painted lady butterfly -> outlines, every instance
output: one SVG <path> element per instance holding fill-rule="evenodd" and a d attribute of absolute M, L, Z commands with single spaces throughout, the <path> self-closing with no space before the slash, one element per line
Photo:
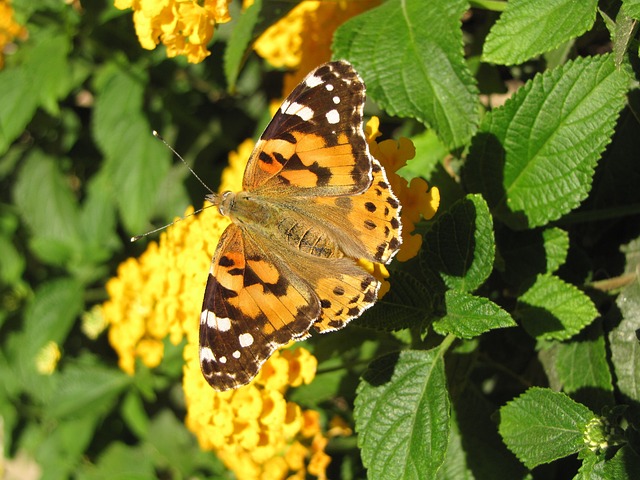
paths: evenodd
<path fill-rule="evenodd" d="M 285 100 L 260 138 L 248 161 L 243 180 L 243 192 L 207 195 L 207 200 L 233 221 L 221 236 L 208 277 L 200 322 L 200 362 L 203 375 L 214 389 L 221 391 L 239 387 L 251 381 L 271 354 L 281 345 L 308 337 L 311 326 L 322 333 L 340 329 L 376 302 L 380 282 L 357 264 L 357 258 L 388 264 L 401 244 L 400 204 L 390 188 L 384 169 L 369 151 L 362 125 L 365 85 L 353 67 L 345 60 L 322 65 L 310 73 Z"/>

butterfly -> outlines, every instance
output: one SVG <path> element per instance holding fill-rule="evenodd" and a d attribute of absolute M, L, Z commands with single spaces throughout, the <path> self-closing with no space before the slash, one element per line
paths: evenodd
<path fill-rule="evenodd" d="M 357 263 L 358 259 L 388 264 L 401 245 L 400 203 L 392 191 L 383 168 L 371 154 L 363 132 L 364 83 L 351 64 L 345 61 L 335 61 L 316 67 L 286 98 L 261 136 L 249 158 L 243 178 L 242 191 L 207 195 L 206 199 L 232 220 L 220 238 L 208 276 L 200 321 L 199 359 L 204 377 L 215 390 L 224 391 L 250 383 L 274 350 L 293 341 L 308 338 L 311 329 L 323 333 L 340 329 L 376 302 L 380 282 Z"/>

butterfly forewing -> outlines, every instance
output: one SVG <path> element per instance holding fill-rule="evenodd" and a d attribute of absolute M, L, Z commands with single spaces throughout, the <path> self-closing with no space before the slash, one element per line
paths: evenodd
<path fill-rule="evenodd" d="M 244 189 L 267 194 L 274 192 L 290 196 L 352 195 L 361 192 L 368 187 L 371 181 L 370 163 L 368 149 L 362 130 L 362 113 L 365 96 L 364 83 L 348 62 L 332 62 L 316 69 L 303 80 L 283 103 L 262 135 L 248 163 L 243 182 Z"/>

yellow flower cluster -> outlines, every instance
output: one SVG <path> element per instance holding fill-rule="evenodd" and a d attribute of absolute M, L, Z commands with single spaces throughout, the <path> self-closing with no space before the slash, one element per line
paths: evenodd
<path fill-rule="evenodd" d="M 134 10 L 133 19 L 137 36 L 143 48 L 153 50 L 160 42 L 167 47 L 167 56 L 171 58 L 180 55 L 186 55 L 189 63 L 198 63 L 205 59 L 210 53 L 207 46 L 213 36 L 215 24 L 228 22 L 230 18 L 228 8 L 229 0 L 115 0 L 115 7 L 122 10 L 130 8 Z"/>
<path fill-rule="evenodd" d="M 406 261 L 418 254 L 422 243 L 422 236 L 412 234 L 415 230 L 415 226 L 421 217 L 428 220 L 434 217 L 440 202 L 440 194 L 437 187 L 430 188 L 424 179 L 417 177 L 412 179 L 410 183 L 395 173 L 406 164 L 406 162 L 415 156 L 415 148 L 412 142 L 406 138 L 401 138 L 397 141 L 389 139 L 378 143 L 374 140 L 382 135 L 379 129 L 379 121 L 378 117 L 372 117 L 366 126 L 365 132 L 370 148 L 371 153 L 385 168 L 390 183 L 402 206 L 401 214 L 403 243 L 396 257 L 399 261 Z"/>
<path fill-rule="evenodd" d="M 183 385 L 187 410 L 186 424 L 198 438 L 202 448 L 214 451 L 240 479 L 266 478 L 271 479 L 304 478 L 308 474 L 323 478 L 330 459 L 324 452 L 326 442 L 317 413 L 303 410 L 297 405 L 285 400 L 286 389 L 308 383 L 315 377 L 316 359 L 304 348 L 278 351 L 264 364 L 260 373 L 252 383 L 238 390 L 219 393 L 212 390 L 201 375 L 198 356 L 198 320 L 211 254 L 229 221 L 212 208 L 173 224 L 161 235 L 159 244 L 152 243 L 138 259 L 129 259 L 120 265 L 117 276 L 107 283 L 110 300 L 102 306 L 102 313 L 109 324 L 109 340 L 118 354 L 120 367 L 129 374 L 134 372 L 136 357 L 149 367 L 156 367 L 163 357 L 163 341 L 167 336 L 175 345 L 186 337 Z M 229 166 L 223 171 L 221 190 L 240 190 L 243 169 L 255 143 L 248 139 L 229 155 Z"/>
<path fill-rule="evenodd" d="M 254 44 L 254 50 L 274 67 L 292 69 L 297 71 L 286 75 L 283 89 L 286 93 L 292 91 L 308 72 L 317 66 L 330 60 L 331 56 L 331 44 L 334 33 L 339 26 L 351 18 L 380 4 L 380 0 L 345 1 L 308 0 L 300 3 L 279 21 L 266 30 Z"/>
<path fill-rule="evenodd" d="M 24 39 L 27 34 L 26 29 L 14 21 L 14 11 L 9 0 L 0 0 L 0 70 L 4 67 L 4 52 L 6 47 L 16 38 Z"/>
<path fill-rule="evenodd" d="M 213 392 L 200 372 L 196 348 L 191 350 L 192 358 L 187 358 L 184 371 L 185 398 L 189 406 L 185 424 L 196 436 L 203 449 L 216 451 L 217 455 L 239 479 L 267 479 L 306 478 L 306 473 L 326 479 L 325 470 L 331 459 L 324 451 L 327 441 L 323 434 L 318 413 L 310 410 L 304 411 L 296 404 L 285 399 L 287 388 L 309 383 L 315 376 L 317 361 L 305 348 L 277 351 L 264 365 L 257 377 L 248 385 L 238 389 L 224 392 Z"/>

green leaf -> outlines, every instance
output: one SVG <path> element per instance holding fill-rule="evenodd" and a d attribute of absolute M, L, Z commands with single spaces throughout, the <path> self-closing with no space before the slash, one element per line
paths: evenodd
<path fill-rule="evenodd" d="M 20 169 L 13 191 L 14 201 L 32 233 L 31 247 L 41 260 L 54 265 L 66 265 L 82 248 L 81 233 L 77 203 L 68 183 L 60 171 L 54 159 L 47 156 L 39 150 L 34 150 Z"/>
<path fill-rule="evenodd" d="M 131 377 L 118 370 L 107 368 L 99 365 L 71 364 L 64 369 L 59 379 L 59 386 L 49 405 L 48 412 L 51 416 L 58 419 L 73 418 L 87 414 L 91 412 L 98 416 L 106 414 L 112 407 L 118 397 L 127 385 L 131 384 Z"/>
<path fill-rule="evenodd" d="M 121 242 L 116 233 L 116 213 L 112 198 L 112 192 L 109 186 L 109 178 L 103 170 L 92 177 L 88 183 L 86 196 L 82 205 L 80 216 L 81 229 L 84 240 L 84 247 L 87 254 L 87 263 L 95 269 L 91 264 L 100 263 L 108 259 L 114 251 L 121 247 Z"/>
<path fill-rule="evenodd" d="M 583 437 L 588 422 L 596 417 L 587 407 L 575 402 L 563 393 L 535 387 L 508 403 L 500 409 L 500 417 L 499 432 L 508 448 L 529 468 L 577 453 L 585 447 Z"/>
<path fill-rule="evenodd" d="M 466 388 L 458 395 L 452 394 L 452 407 L 451 428 L 445 461 L 437 476 L 438 480 L 481 479 L 526 479 L 524 466 L 507 450 L 498 433 L 493 418 L 496 409 L 494 405 L 488 401 L 477 388 Z M 447 371 L 450 385 L 452 383 L 450 369 L 451 356 L 447 356 Z"/>
<path fill-rule="evenodd" d="M 497 243 L 499 252 L 503 260 L 504 268 L 502 273 L 507 282 L 518 287 L 524 282 L 541 273 L 552 273 L 565 263 L 569 248 L 569 236 L 567 232 L 557 227 L 517 231 L 505 228 L 499 229 L 497 235 Z"/>
<path fill-rule="evenodd" d="M 604 406 L 614 404 L 613 391 L 613 382 L 607 359 L 607 351 L 601 324 L 598 322 L 588 328 L 584 333 L 569 342 L 559 343 L 556 350 L 556 370 L 559 380 L 563 386 L 563 391 L 572 396 L 575 400 L 580 401 L 595 411 L 601 411 Z"/>
<path fill-rule="evenodd" d="M 369 478 L 392 479 L 421 479 L 434 478 L 443 461 L 446 450 L 449 425 L 449 405 L 443 361 L 439 350 L 425 351 L 404 351 L 384 356 L 373 362 L 365 373 L 358 388 L 354 413 L 363 462 L 367 468 Z"/>
<path fill-rule="evenodd" d="M 502 107 L 494 110 L 486 116 L 473 142 L 462 177 L 470 191 L 481 192 L 496 216 L 513 228 L 520 228 L 540 226 L 557 219 L 579 205 L 589 192 L 595 166 L 606 145 L 610 142 L 617 117 L 625 102 L 628 78 L 625 72 L 616 69 L 611 54 L 587 58 L 580 58 L 561 67 L 537 76 L 523 87 Z"/>
<path fill-rule="evenodd" d="M 224 71 L 229 90 L 234 90 L 241 66 L 245 61 L 249 46 L 254 38 L 254 29 L 258 21 L 263 8 L 263 0 L 255 0 L 248 8 L 244 9 L 232 31 L 232 33 L 224 53 Z"/>
<path fill-rule="evenodd" d="M 640 456 L 635 452 L 631 446 L 625 445 L 617 451 L 613 457 L 598 461 L 596 456 L 590 457 L 594 461 L 587 461 L 583 463 L 578 474 L 574 478 L 574 480 L 635 480 L 640 469 Z"/>
<path fill-rule="evenodd" d="M 391 290 L 358 320 L 359 326 L 386 331 L 392 331 L 419 326 L 426 320 L 433 311 L 433 292 L 420 280 L 408 272 L 400 270 L 394 272 L 390 279 L 391 285 Z"/>
<path fill-rule="evenodd" d="M 40 431 L 40 437 L 35 454 L 35 458 L 42 469 L 41 480 L 64 480 L 72 477 L 76 467 L 82 462 L 82 458 L 92 439 L 97 426 L 97 417 L 93 415 L 86 415 L 58 423 L 52 431 Z"/>
<path fill-rule="evenodd" d="M 119 442 L 111 442 L 101 454 L 95 466 L 91 465 L 85 466 L 84 470 L 78 476 L 78 480 L 104 480 L 108 479 L 125 480 L 131 479 L 140 480 L 152 480 L 158 478 L 157 473 L 154 468 L 151 456 L 147 455 L 141 447 L 132 447 Z"/>
<path fill-rule="evenodd" d="M 210 478 L 228 478 L 225 474 L 226 469 L 218 458 L 210 452 L 200 449 L 193 434 L 186 429 L 184 422 L 178 419 L 172 411 L 166 409 L 159 412 L 153 419 L 150 425 L 147 447 L 151 454 L 155 464 L 161 469 L 181 472 L 185 477 L 196 478 L 197 475 L 186 475 L 189 473 L 198 474 L 198 468 L 207 468 L 211 474 Z"/>
<path fill-rule="evenodd" d="M 32 81 L 33 93 L 38 96 L 39 104 L 52 115 L 59 115 L 58 100 L 66 96 L 72 85 L 72 78 L 67 60 L 68 53 L 71 47 L 68 35 L 55 29 L 48 28 L 38 31 L 34 39 L 35 43 L 34 47 L 29 53 L 28 59 L 24 65 L 27 75 Z"/>
<path fill-rule="evenodd" d="M 531 336 L 542 339 L 566 340 L 579 332 L 588 325 L 598 316 L 598 312 L 592 301 L 581 291 L 573 285 L 567 283 L 554 275 L 546 274 L 537 276 L 535 283 L 519 298 L 516 313 L 521 320 L 524 328 Z"/>
<path fill-rule="evenodd" d="M 629 16 L 637 20 L 640 20 L 640 0 L 622 0 L 622 8 L 625 13 Z"/>
<path fill-rule="evenodd" d="M 470 195 L 455 203 L 451 208 L 440 215 L 425 236 L 425 258 L 439 274 L 448 287 L 468 292 L 474 291 L 484 283 L 491 273 L 495 254 L 495 244 L 492 219 L 487 205 L 482 197 L 478 195 Z"/>
<path fill-rule="evenodd" d="M 96 142 L 107 157 L 104 168 L 111 182 L 111 191 L 127 230 L 131 233 L 139 233 L 147 228 L 155 206 L 151 200 L 155 198 L 159 187 L 170 169 L 170 151 L 160 142 L 152 136 L 152 132 L 142 110 L 142 101 L 146 79 L 144 74 L 134 70 L 126 72 L 111 68 L 104 72 L 98 83 L 95 110 L 93 121 L 93 132 Z"/>
<path fill-rule="evenodd" d="M 35 39 L 24 45 L 24 63 L 0 71 L 0 91 L 4 93 L 0 105 L 0 155 L 5 153 L 11 144 L 24 130 L 32 118 L 38 106 L 42 105 L 53 115 L 58 113 L 58 100 L 65 95 L 70 87 L 69 76 L 69 68 L 67 64 L 67 56 L 70 46 L 68 37 L 51 28 L 35 34 Z"/>
<path fill-rule="evenodd" d="M 256 40 L 270 27 L 277 22 L 299 4 L 301 0 L 256 0 L 247 8 L 243 10 L 233 28 L 231 35 L 224 53 L 223 64 L 225 76 L 230 91 L 234 90 L 241 68 L 251 51 L 249 47 Z"/>
<path fill-rule="evenodd" d="M 637 20 L 627 15 L 623 9 L 621 9 L 616 18 L 615 28 L 613 36 L 613 52 L 615 64 L 619 69 L 625 60 L 626 54 L 630 45 L 634 40 L 637 29 Z"/>
<path fill-rule="evenodd" d="M 10 146 L 13 141 L 22 133 L 36 111 L 38 104 L 37 102 L 38 98 L 33 92 L 31 85 L 31 80 L 23 68 L 9 68 L 0 70 L 0 91 L 4 92 L 0 106 L 0 155 L 4 154 Z"/>
<path fill-rule="evenodd" d="M 335 58 L 347 58 L 354 64 L 366 82 L 368 95 L 391 115 L 415 118 L 424 123 L 433 127 L 448 147 L 457 147 L 465 144 L 477 128 L 478 114 L 477 88 L 464 59 L 462 35 L 460 19 L 467 8 L 467 2 L 460 0 L 436 0 L 428 2 L 421 0 L 389 0 L 378 7 L 351 19 L 340 27 L 334 36 L 333 50 Z"/>
<path fill-rule="evenodd" d="M 462 291 L 454 290 L 448 290 L 445 294 L 446 314 L 443 318 L 434 322 L 434 330 L 442 335 L 452 334 L 459 338 L 472 338 L 490 330 L 517 326 L 510 314 L 485 297 L 478 297 Z"/>
<path fill-rule="evenodd" d="M 83 308 L 83 287 L 76 281 L 69 278 L 62 278 L 41 284 L 38 288 L 24 315 L 24 323 L 23 330 L 17 338 L 17 358 L 21 374 L 26 382 L 33 384 L 40 381 L 35 369 L 36 365 L 35 360 L 39 352 L 48 342 L 52 341 L 60 345 L 64 342 Z"/>
<path fill-rule="evenodd" d="M 542 2 L 535 0 L 511 0 L 507 3 L 506 8 L 487 36 L 483 49 L 483 61 L 491 63 L 507 65 L 519 64 L 536 56 L 555 49 L 565 42 L 581 35 L 591 28 L 595 20 L 598 2 L 594 0 L 584 0 L 577 2 L 573 0 L 549 0 Z"/>
<path fill-rule="evenodd" d="M 7 285 L 15 284 L 18 282 L 24 271 L 25 265 L 25 259 L 18 251 L 14 245 L 12 236 L 5 235 L 5 232 L 0 232 L 0 250 L 2 254 L 0 257 L 0 283 Z"/>
<path fill-rule="evenodd" d="M 448 153 L 447 149 L 438 138 L 435 131 L 429 128 L 423 132 L 410 138 L 415 148 L 416 156 L 407 163 L 408 164 L 396 172 L 408 180 L 410 180 L 415 177 L 422 177 L 432 183 L 434 173 L 439 167 L 440 162 Z M 442 185 L 434 182 L 440 190 Z"/>
<path fill-rule="evenodd" d="M 122 418 L 126 423 L 128 427 L 138 438 L 143 439 L 148 438 L 150 420 L 145 408 L 139 392 L 135 390 L 130 390 L 125 396 L 122 402 L 121 409 Z"/>
<path fill-rule="evenodd" d="M 640 286 L 636 280 L 622 290 L 616 301 L 618 307 L 622 316 L 622 320 L 609 334 L 609 340 L 611 352 L 611 359 L 617 380 L 616 385 L 622 395 L 626 398 L 626 402 L 632 405 L 636 415 L 640 416 L 637 405 L 640 400 L 640 341 L 637 334 L 640 329 Z M 640 241 L 636 239 L 624 248 L 627 258 L 626 271 L 635 273 L 639 259 Z"/>

